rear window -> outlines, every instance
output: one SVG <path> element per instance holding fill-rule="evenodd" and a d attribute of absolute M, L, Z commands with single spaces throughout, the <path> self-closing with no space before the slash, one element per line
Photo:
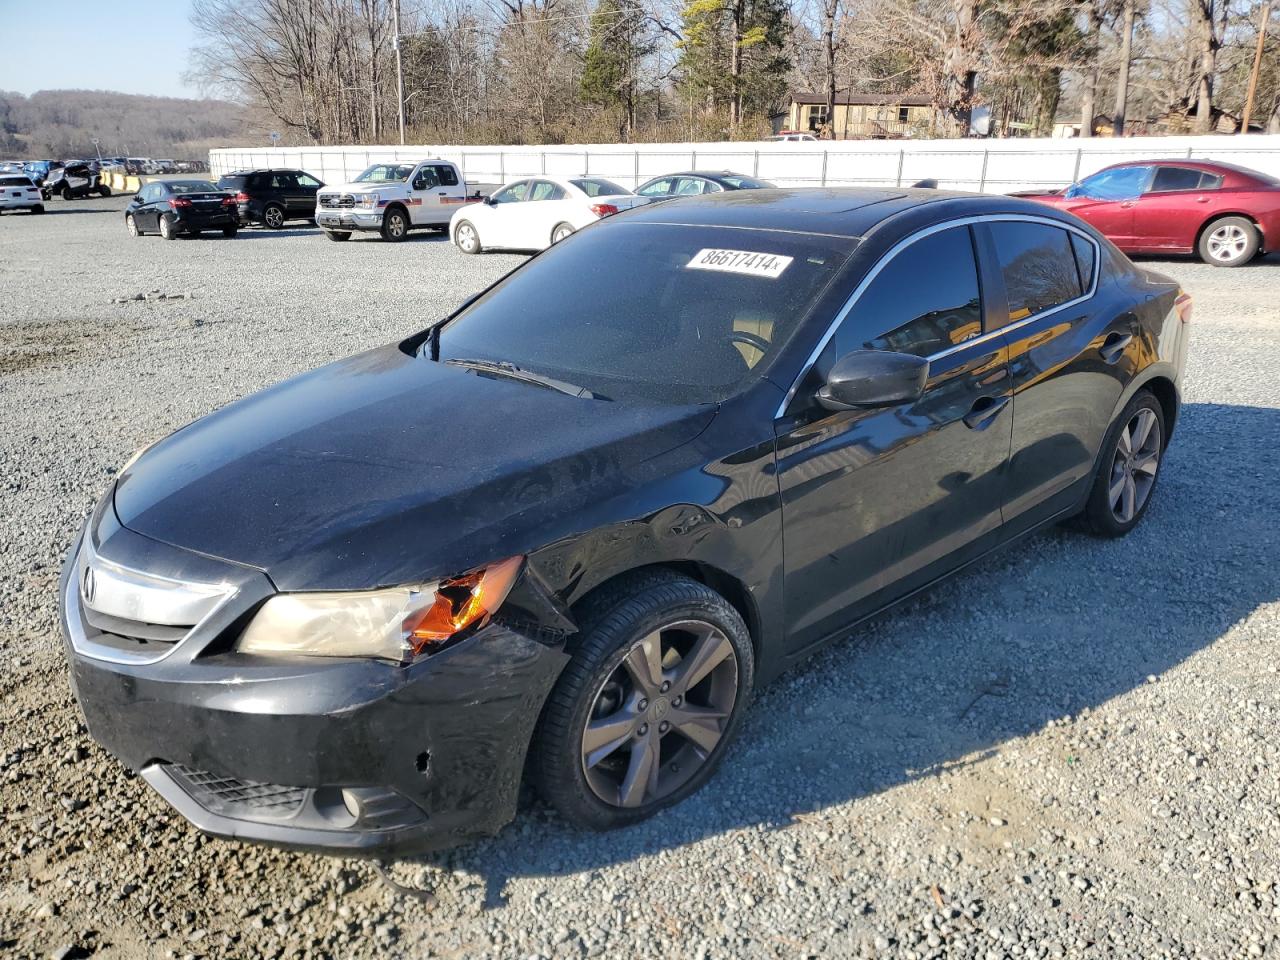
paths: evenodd
<path fill-rule="evenodd" d="M 18 176 L 2 176 L 0 179 L 0 186 L 7 187 L 32 187 L 33 183 L 26 177 Z"/>
<path fill-rule="evenodd" d="M 239 191 L 243 189 L 248 177 L 244 175 L 227 175 L 220 178 L 217 183 L 217 187 L 222 190 Z"/>
<path fill-rule="evenodd" d="M 719 177 L 723 182 L 735 188 L 742 189 L 762 189 L 774 186 L 769 182 L 746 176 L 734 174 L 727 174 Z"/>
<path fill-rule="evenodd" d="M 440 358 L 502 361 L 581 386 L 610 399 L 662 404 L 716 402 L 766 375 L 775 357 L 806 317 L 847 258 L 852 240 L 767 230 L 604 221 L 585 234 L 574 235 L 526 263 L 451 321 L 440 334 Z"/>
<path fill-rule="evenodd" d="M 173 194 L 178 195 L 219 192 L 219 188 L 209 181 L 191 180 L 193 181 L 172 181 L 167 184 Z"/>
<path fill-rule="evenodd" d="M 1070 234 L 1064 229 L 1040 223 L 1012 221 L 1001 221 L 988 224 L 994 240 L 1007 294 L 1010 323 L 1042 312 L 1081 296 L 1082 287 Z"/>
<path fill-rule="evenodd" d="M 598 178 L 573 179 L 570 182 L 591 197 L 608 195 L 631 194 L 629 190 L 613 182 Z"/>
<path fill-rule="evenodd" d="M 1161 192 L 1214 189 L 1218 188 L 1222 181 L 1222 176 L 1194 169 L 1179 167 L 1158 167 L 1149 192 Z"/>

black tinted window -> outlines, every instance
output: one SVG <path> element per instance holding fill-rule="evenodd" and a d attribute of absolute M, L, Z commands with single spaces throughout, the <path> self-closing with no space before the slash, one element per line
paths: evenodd
<path fill-rule="evenodd" d="M 861 349 L 878 349 L 928 356 L 981 334 L 981 308 L 976 264 L 969 227 L 955 227 L 926 237 L 908 246 L 887 264 L 865 290 L 835 336 L 827 358 L 828 364 L 844 354 Z"/>
<path fill-rule="evenodd" d="M 1011 322 L 1019 320 L 1080 296 L 1082 288 L 1068 231 L 1041 223 L 1007 221 L 990 224 L 1006 289 Z"/>
<path fill-rule="evenodd" d="M 1086 292 L 1091 289 L 1096 257 L 1096 250 L 1093 244 L 1079 235 L 1070 233 L 1070 240 L 1075 257 L 1081 289 Z"/>
<path fill-rule="evenodd" d="M 454 169 L 448 166 L 439 166 L 434 168 L 441 185 L 448 186 L 452 186 L 458 184 L 458 178 Z"/>
<path fill-rule="evenodd" d="M 1158 167 L 1149 192 L 1160 192 L 1198 189 L 1202 184 L 1203 175 L 1201 171 L 1192 169 L 1177 167 Z"/>
<path fill-rule="evenodd" d="M 751 380 L 765 376 L 776 353 L 798 327 L 844 261 L 851 243 L 844 239 L 771 231 L 605 221 L 587 234 L 576 235 L 526 263 L 444 328 L 440 338 L 440 357 L 504 361 L 575 384 L 612 399 L 662 403 L 711 402 L 730 396 Z"/>
<path fill-rule="evenodd" d="M 244 186 L 246 179 L 243 175 L 237 176 L 227 175 L 220 178 L 217 185 L 220 189 L 230 191 L 240 191 Z"/>

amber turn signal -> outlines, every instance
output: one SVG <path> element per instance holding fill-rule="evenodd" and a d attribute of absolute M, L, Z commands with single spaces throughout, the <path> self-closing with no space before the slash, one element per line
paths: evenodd
<path fill-rule="evenodd" d="M 506 598 L 520 571 L 524 558 L 516 556 L 462 576 L 442 581 L 438 586 L 434 602 L 414 623 L 406 624 L 409 640 L 415 654 L 420 654 L 452 638 L 460 632 L 485 621 L 498 609 Z"/>

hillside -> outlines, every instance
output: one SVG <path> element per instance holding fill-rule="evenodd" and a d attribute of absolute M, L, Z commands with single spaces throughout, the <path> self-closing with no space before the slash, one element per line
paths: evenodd
<path fill-rule="evenodd" d="M 246 144 L 248 140 L 248 114 L 242 106 L 224 101 L 131 95 L 105 91 L 71 90 L 40 90 L 30 96 L 0 92 L 0 158 L 58 158 L 94 155 L 93 137 L 98 137 L 103 155 L 133 155 L 199 158 L 211 147 Z"/>

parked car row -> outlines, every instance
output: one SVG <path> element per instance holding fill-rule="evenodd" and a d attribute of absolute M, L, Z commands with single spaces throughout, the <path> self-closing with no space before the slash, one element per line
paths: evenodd
<path fill-rule="evenodd" d="M 660 175 L 631 190 L 605 178 L 538 176 L 507 183 L 486 197 L 468 185 L 458 167 L 447 160 L 435 158 L 415 163 L 375 163 L 348 184 L 329 186 L 305 171 L 292 169 L 244 170 L 225 175 L 215 184 L 200 180 L 206 192 L 222 192 L 234 198 L 230 211 L 239 225 L 258 223 L 275 230 L 292 221 L 313 221 L 333 241 L 346 241 L 356 232 L 376 232 L 386 241 L 399 242 L 416 230 L 441 230 L 466 255 L 489 250 L 540 250 L 605 217 L 642 204 L 730 191 L 772 188 L 768 181 L 732 172 L 687 171 Z M 1280 246 L 1280 179 L 1234 165 L 1207 161 L 1127 161 L 1107 168 L 1063 190 L 1019 194 L 1071 213 L 1096 227 L 1123 251 L 1136 254 L 1195 253 L 1213 266 L 1236 267 Z M 69 197 L 111 193 L 88 162 L 73 162 L 51 170 L 42 191 Z M 134 218 L 131 232 L 190 233 L 190 210 L 181 215 L 172 205 L 151 227 Z M 916 188 L 937 188 L 936 179 L 915 183 Z M 149 203 L 172 200 L 162 190 Z"/>

